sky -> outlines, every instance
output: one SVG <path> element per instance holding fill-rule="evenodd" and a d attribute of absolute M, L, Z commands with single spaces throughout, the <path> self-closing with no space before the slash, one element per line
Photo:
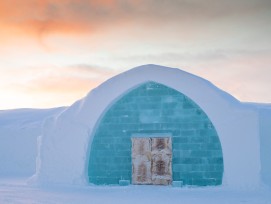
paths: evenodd
<path fill-rule="evenodd" d="M 0 0 L 0 110 L 19 108 L 46 108 L 70 105 L 77 100 L 83 97 L 92 89 L 111 77 L 134 67 L 145 64 L 156 64 L 178 68 L 197 75 L 206 79 L 235 97 L 240 101 L 249 102 L 271 103 L 271 0 L 265 0 L 161 0 Z"/>

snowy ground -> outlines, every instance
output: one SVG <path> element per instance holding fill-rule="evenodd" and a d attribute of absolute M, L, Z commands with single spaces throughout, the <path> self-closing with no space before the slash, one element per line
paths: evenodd
<path fill-rule="evenodd" d="M 271 189 L 267 188 L 263 188 L 256 190 L 233 190 L 223 187 L 191 188 L 178 188 L 158 186 L 128 186 L 124 187 L 116 186 L 106 187 L 106 186 L 66 187 L 47 187 L 39 187 L 29 186 L 26 184 L 27 178 L 0 178 L 0 203 L 3 204 L 9 203 L 14 204 L 56 204 L 60 203 L 67 204 L 82 204 L 86 203 L 101 204 L 107 203 L 126 204 L 131 203 L 135 204 L 140 203 L 153 203 L 157 204 L 161 203 L 166 204 L 180 203 L 189 204 L 271 204 Z"/>

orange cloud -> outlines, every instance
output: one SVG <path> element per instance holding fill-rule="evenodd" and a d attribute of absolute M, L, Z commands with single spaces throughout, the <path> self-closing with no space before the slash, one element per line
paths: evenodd
<path fill-rule="evenodd" d="M 54 32 L 71 32 L 92 31 L 101 26 L 101 24 L 114 21 L 117 11 L 117 0 L 83 0 L 79 1 L 75 0 L 23 0 L 25 1 L 18 0 L 0 1 L 0 21 L 2 26 L 20 29 L 30 33 L 36 33 L 40 34 Z"/>
<path fill-rule="evenodd" d="M 101 31 L 105 27 L 117 27 L 121 29 L 127 29 L 128 26 L 140 25 L 141 29 L 143 25 L 152 26 L 159 26 L 167 24 L 174 24 L 174 28 L 188 32 L 193 26 L 197 28 L 205 23 L 225 17 L 225 16 L 239 18 L 238 16 L 265 12 L 270 10 L 271 5 L 270 1 L 264 0 L 251 0 L 253 1 L 242 0 L 238 3 L 235 1 L 228 1 L 216 3 L 210 1 L 190 0 L 192 1 L 182 0 L 163 1 L 151 0 L 146 1 L 142 0 L 51 0 L 5 0 L 0 2 L 0 34 L 2 38 L 9 39 L 13 36 L 18 36 L 22 34 L 26 35 L 38 35 L 40 38 L 46 34 L 55 33 L 78 33 L 87 32 L 91 33 Z"/>
<path fill-rule="evenodd" d="M 269 0 L 252 0 L 248 2 L 246 0 L 242 0 L 238 2 L 231 1 L 215 3 L 211 0 L 207 1 L 195 0 L 188 1 L 184 0 L 161 1 L 153 0 L 144 1 L 140 0 L 59 0 L 9 0 L 0 2 L 0 13 L 1 21 L 11 24 L 23 25 L 29 22 L 40 22 L 42 25 L 52 21 L 56 23 L 77 24 L 93 23 L 97 22 L 97 26 L 101 23 L 111 23 L 115 21 L 127 20 L 145 18 L 143 19 L 154 18 L 159 22 L 163 18 L 174 20 L 178 22 L 184 18 L 190 18 L 190 21 L 196 18 L 197 20 L 216 17 L 236 15 L 237 14 L 242 15 L 260 12 L 266 10 L 270 10 L 271 4 Z"/>

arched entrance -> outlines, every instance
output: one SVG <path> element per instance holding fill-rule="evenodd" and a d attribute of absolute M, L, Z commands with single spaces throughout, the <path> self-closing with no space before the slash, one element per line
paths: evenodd
<path fill-rule="evenodd" d="M 144 138 L 153 138 L 149 135 L 165 135 L 170 136 L 172 143 L 172 181 L 182 181 L 184 185 L 194 185 L 198 186 L 213 185 L 219 185 L 222 183 L 223 171 L 223 158 L 221 146 L 216 130 L 209 118 L 200 107 L 185 95 L 173 89 L 161 84 L 154 82 L 147 82 L 137 87 L 125 94 L 112 104 L 102 116 L 96 126 L 90 151 L 88 171 L 89 182 L 96 184 L 118 184 L 119 180 L 123 179 L 132 181 L 132 139 L 133 135 L 140 135 Z M 139 169 L 147 169 L 143 167 Z"/>

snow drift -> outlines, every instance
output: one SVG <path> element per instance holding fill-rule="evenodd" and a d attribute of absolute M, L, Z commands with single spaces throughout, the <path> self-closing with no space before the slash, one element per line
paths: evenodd
<path fill-rule="evenodd" d="M 42 126 L 45 119 L 59 113 L 65 109 L 63 108 L 55 108 L 53 109 L 24 109 L 10 110 L 0 111 L 0 176 L 30 176 L 34 174 L 36 167 L 37 145 L 37 137 L 41 134 L 42 130 Z"/>

